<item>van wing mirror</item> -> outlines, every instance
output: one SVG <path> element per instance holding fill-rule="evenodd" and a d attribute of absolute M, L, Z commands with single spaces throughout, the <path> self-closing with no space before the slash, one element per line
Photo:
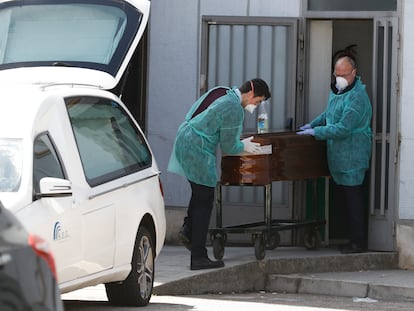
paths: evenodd
<path fill-rule="evenodd" d="M 36 197 L 40 198 L 47 197 L 59 197 L 70 196 L 72 195 L 72 191 L 71 182 L 68 180 L 59 178 L 49 177 L 45 177 L 41 179 L 40 180 L 39 184 L 40 188 L 40 193 L 36 193 Z"/>

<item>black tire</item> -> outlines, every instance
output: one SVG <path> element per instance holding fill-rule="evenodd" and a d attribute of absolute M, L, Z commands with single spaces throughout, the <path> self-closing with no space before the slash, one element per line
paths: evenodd
<path fill-rule="evenodd" d="M 256 257 L 257 260 L 261 260 L 264 259 L 265 255 L 265 245 L 263 237 L 259 235 L 254 238 L 255 257 Z"/>
<path fill-rule="evenodd" d="M 312 228 L 305 231 L 304 238 L 304 245 L 307 249 L 311 250 L 315 250 L 319 248 L 321 244 L 321 236 L 319 232 L 316 228 Z"/>
<path fill-rule="evenodd" d="M 154 273 L 154 264 L 155 254 L 153 238 L 149 232 L 145 227 L 139 229 L 136 240 L 134 250 L 132 261 L 132 268 L 130 273 L 126 279 L 122 282 L 109 283 L 105 284 L 106 292 L 109 302 L 114 305 L 123 306 L 146 306 L 149 302 L 153 291 Z"/>
<path fill-rule="evenodd" d="M 0 276 L 0 310 L 8 311 L 23 310 L 30 310 L 31 308 L 26 301 L 24 293 L 23 293 L 19 284 L 16 280 L 1 271 Z M 45 306 L 44 308 L 38 310 L 46 310 Z"/>
<path fill-rule="evenodd" d="M 278 247 L 280 243 L 280 239 L 281 240 L 279 232 L 271 232 L 273 233 L 268 234 L 266 240 L 266 249 L 268 250 L 272 250 Z"/>
<path fill-rule="evenodd" d="M 225 243 L 223 237 L 219 236 L 216 236 L 213 240 L 213 250 L 214 258 L 218 260 L 221 260 L 224 256 L 224 251 Z"/>

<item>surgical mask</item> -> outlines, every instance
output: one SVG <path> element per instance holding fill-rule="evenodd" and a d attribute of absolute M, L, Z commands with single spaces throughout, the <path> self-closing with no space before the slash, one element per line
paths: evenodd
<path fill-rule="evenodd" d="M 336 77 L 336 89 L 337 87 L 338 91 L 342 91 L 343 90 L 348 86 L 348 82 L 345 78 L 341 77 Z"/>
<path fill-rule="evenodd" d="M 256 105 L 250 104 L 249 104 L 245 106 L 245 110 L 249 111 L 248 112 L 252 114 L 256 108 Z"/>

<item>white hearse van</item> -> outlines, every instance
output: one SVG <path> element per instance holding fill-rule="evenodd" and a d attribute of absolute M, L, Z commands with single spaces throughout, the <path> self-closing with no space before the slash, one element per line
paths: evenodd
<path fill-rule="evenodd" d="M 137 123 L 120 99 L 110 92 L 118 83 L 146 27 L 150 6 L 149 0 L 79 0 L 75 1 L 18 0 L 0 2 L 0 201 L 16 215 L 28 230 L 48 241 L 55 257 L 59 286 L 62 293 L 92 285 L 105 284 L 108 300 L 117 305 L 148 305 L 153 290 L 154 262 L 164 243 L 166 227 L 163 194 L 157 165 L 147 140 Z"/>

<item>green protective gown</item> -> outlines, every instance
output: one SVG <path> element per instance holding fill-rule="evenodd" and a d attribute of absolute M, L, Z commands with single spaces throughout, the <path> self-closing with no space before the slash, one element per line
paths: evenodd
<path fill-rule="evenodd" d="M 346 90 L 344 93 L 336 94 L 331 90 L 329 97 L 327 109 L 310 123 L 314 130 L 316 140 L 327 140 L 327 156 L 330 172 L 335 182 L 340 185 L 353 186 L 362 184 L 366 171 L 369 167 L 371 152 L 372 137 L 370 125 L 372 114 L 372 107 L 364 85 L 361 81 L 359 77 L 356 77 L 355 84 L 350 90 Z"/>
<path fill-rule="evenodd" d="M 244 145 L 240 140 L 240 136 L 243 128 L 244 112 L 239 96 L 235 92 L 235 88 L 232 89 L 228 88 L 227 94 L 217 99 L 204 111 L 191 119 L 192 116 L 204 99 L 213 89 L 206 93 L 197 100 L 190 109 L 185 118 L 185 120 L 179 127 L 168 167 L 168 171 L 185 176 L 188 180 L 198 184 L 212 187 L 216 186 L 218 180 L 217 175 L 216 154 L 218 144 L 224 154 L 237 154 L 243 151 Z"/>

